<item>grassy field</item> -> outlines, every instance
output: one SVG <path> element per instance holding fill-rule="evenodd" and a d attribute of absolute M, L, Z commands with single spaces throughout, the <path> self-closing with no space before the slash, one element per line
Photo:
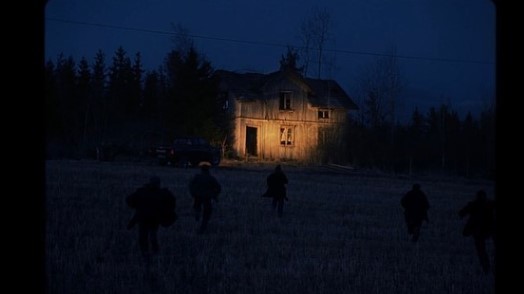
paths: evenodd
<path fill-rule="evenodd" d="M 282 165 L 289 179 L 288 194 L 290 201 L 285 204 L 283 218 L 279 219 L 271 208 L 269 199 L 259 197 L 265 191 L 265 180 L 274 165 L 217 167 L 211 171 L 222 184 L 223 189 L 206 233 L 199 236 L 191 208 L 192 202 L 187 189 L 189 178 L 199 170 L 157 166 L 153 164 L 116 162 L 112 163 L 88 161 L 47 161 L 46 166 L 46 273 L 49 293 L 287 293 L 494 293 L 494 277 L 481 272 L 472 240 L 461 235 L 464 222 L 458 216 L 458 211 L 481 187 L 493 199 L 494 182 L 436 178 L 417 178 L 431 205 L 429 216 L 431 223 L 423 226 L 420 241 L 415 244 L 410 241 L 403 219 L 400 199 L 416 180 L 405 177 L 357 175 L 324 172 L 320 169 Z M 125 205 L 125 197 L 148 180 L 151 175 L 158 175 L 165 186 L 175 193 L 179 218 L 173 227 L 159 230 L 160 254 L 148 260 L 143 259 L 139 253 L 136 230 L 126 230 L 126 224 L 134 212 Z M 489 240 L 488 248 L 493 262 L 493 242 Z"/>

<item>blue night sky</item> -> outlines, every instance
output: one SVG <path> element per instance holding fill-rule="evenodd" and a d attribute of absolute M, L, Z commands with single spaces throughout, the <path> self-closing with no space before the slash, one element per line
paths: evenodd
<path fill-rule="evenodd" d="M 448 103 L 462 115 L 469 110 L 475 115 L 495 98 L 495 8 L 491 0 L 242 0 L 199 0 L 187 1 L 165 0 L 89 0 L 50 0 L 46 8 L 45 49 L 46 59 L 56 60 L 59 53 L 73 56 L 77 63 L 83 55 L 92 63 L 98 48 L 106 54 L 106 65 L 110 64 L 114 52 L 121 45 L 132 59 L 137 51 L 141 53 L 145 69 L 155 69 L 162 64 L 164 57 L 174 46 L 172 24 L 182 24 L 194 37 L 195 45 L 211 62 L 215 69 L 269 73 L 278 69 L 280 58 L 288 45 L 297 47 L 301 45 L 298 35 L 298 27 L 315 6 L 329 11 L 333 22 L 332 37 L 327 46 L 336 65 L 331 71 L 324 73 L 322 77 L 335 79 L 359 105 L 356 82 L 362 71 L 376 60 L 376 54 L 388 54 L 395 47 L 406 88 L 401 98 L 401 111 L 406 119 L 416 106 L 423 111 L 432 106 Z M 217 39 L 244 41 L 235 42 Z"/>

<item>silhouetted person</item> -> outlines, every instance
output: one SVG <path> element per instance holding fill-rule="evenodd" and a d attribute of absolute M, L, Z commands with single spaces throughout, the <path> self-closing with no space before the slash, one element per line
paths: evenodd
<path fill-rule="evenodd" d="M 202 233 L 206 230 L 208 222 L 212 213 L 212 207 L 211 200 L 213 199 L 218 202 L 218 196 L 221 191 L 221 186 L 218 182 L 215 177 L 210 174 L 210 164 L 206 162 L 200 164 L 201 172 L 193 176 L 189 184 L 190 195 L 194 198 L 194 212 L 196 221 L 200 221 L 200 214 L 202 210 L 202 221 L 200 226 L 199 233 Z"/>
<path fill-rule="evenodd" d="M 155 176 L 150 178 L 149 182 L 135 191 L 126 198 L 127 205 L 135 210 L 135 214 L 128 224 L 128 229 L 132 229 L 137 223 L 139 235 L 138 240 L 141 252 L 144 255 L 148 254 L 150 241 L 153 253 L 159 252 L 159 246 L 157 236 L 157 232 L 160 225 L 167 227 L 173 224 L 177 218 L 175 210 L 176 208 L 176 197 L 166 188 L 160 188 L 161 179 Z"/>
<path fill-rule="evenodd" d="M 472 236 L 474 240 L 477 254 L 484 273 L 488 273 L 490 269 L 490 264 L 488 255 L 486 249 L 486 245 L 485 241 L 492 236 L 494 232 L 495 212 L 495 206 L 493 201 L 487 199 L 485 191 L 482 190 L 478 191 L 474 200 L 469 202 L 468 204 L 459 211 L 459 216 L 462 218 L 469 214 L 468 219 L 463 230 L 463 236 Z"/>
<path fill-rule="evenodd" d="M 429 222 L 427 212 L 429 209 L 429 204 L 427 198 L 425 194 L 420 188 L 420 184 L 414 184 L 411 190 L 404 195 L 401 200 L 401 205 L 404 209 L 405 220 L 408 230 L 408 234 L 412 235 L 412 241 L 415 242 L 419 239 L 421 226 L 424 220 Z"/>
<path fill-rule="evenodd" d="M 288 200 L 286 193 L 286 184 L 288 184 L 288 180 L 286 176 L 282 170 L 281 165 L 277 165 L 274 170 L 267 178 L 267 190 L 262 197 L 272 197 L 272 205 L 274 209 L 277 209 L 278 215 L 280 218 L 283 213 L 284 200 Z"/>

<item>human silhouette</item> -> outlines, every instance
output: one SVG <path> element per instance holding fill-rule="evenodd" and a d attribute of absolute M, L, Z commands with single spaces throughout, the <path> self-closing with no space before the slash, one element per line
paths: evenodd
<path fill-rule="evenodd" d="M 173 224 L 176 220 L 177 216 L 175 211 L 176 207 L 176 199 L 173 193 L 166 188 L 161 188 L 161 182 L 159 177 L 153 175 L 149 182 L 135 191 L 126 198 L 126 202 L 129 207 L 135 209 L 135 214 L 127 225 L 128 229 L 132 229 L 138 223 L 138 242 L 142 254 L 146 256 L 149 252 L 149 243 L 151 243 L 151 248 L 154 254 L 159 251 L 159 245 L 157 237 L 157 232 L 160 225 L 167 227 Z"/>
<path fill-rule="evenodd" d="M 200 164 L 201 172 L 193 176 L 189 184 L 189 191 L 194 200 L 194 204 L 193 207 L 195 215 L 195 220 L 199 222 L 201 212 L 202 210 L 202 221 L 199 229 L 199 233 L 203 233 L 206 229 L 212 213 L 212 205 L 211 201 L 214 200 L 218 203 L 218 196 L 221 191 L 221 186 L 215 177 L 210 174 L 210 165 L 207 161 Z"/>
<path fill-rule="evenodd" d="M 273 209 L 276 209 L 279 217 L 282 217 L 283 211 L 284 200 L 288 201 L 286 187 L 288 183 L 288 179 L 282 170 L 281 165 L 277 165 L 274 170 L 267 178 L 267 191 L 261 196 L 266 197 L 270 197 L 273 199 L 272 202 Z"/>
<path fill-rule="evenodd" d="M 408 230 L 408 234 L 412 236 L 412 241 L 417 242 L 419 238 L 420 234 L 421 227 L 424 220 L 429 222 L 427 212 L 429 209 L 429 204 L 427 198 L 425 194 L 421 189 L 419 184 L 414 184 L 411 190 L 404 195 L 401 200 L 401 205 L 404 209 L 405 220 Z"/>
<path fill-rule="evenodd" d="M 495 217 L 495 205 L 493 201 L 488 199 L 484 190 L 479 190 L 476 194 L 476 196 L 474 200 L 467 203 L 459 212 L 459 216 L 462 218 L 468 215 L 470 215 L 463 229 L 463 235 L 467 237 L 473 237 L 477 254 L 482 268 L 485 273 L 489 273 L 490 269 L 490 264 L 488 255 L 486 249 L 486 240 L 494 235 Z"/>

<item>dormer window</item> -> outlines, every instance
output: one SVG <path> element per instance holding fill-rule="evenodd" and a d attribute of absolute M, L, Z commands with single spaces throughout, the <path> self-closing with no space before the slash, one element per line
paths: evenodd
<path fill-rule="evenodd" d="M 329 110 L 318 110 L 318 118 L 321 119 L 328 119 L 329 117 Z"/>
<path fill-rule="evenodd" d="M 280 91 L 279 109 L 282 110 L 291 110 L 291 96 L 292 92 L 288 91 L 282 91 L 281 93 Z"/>

